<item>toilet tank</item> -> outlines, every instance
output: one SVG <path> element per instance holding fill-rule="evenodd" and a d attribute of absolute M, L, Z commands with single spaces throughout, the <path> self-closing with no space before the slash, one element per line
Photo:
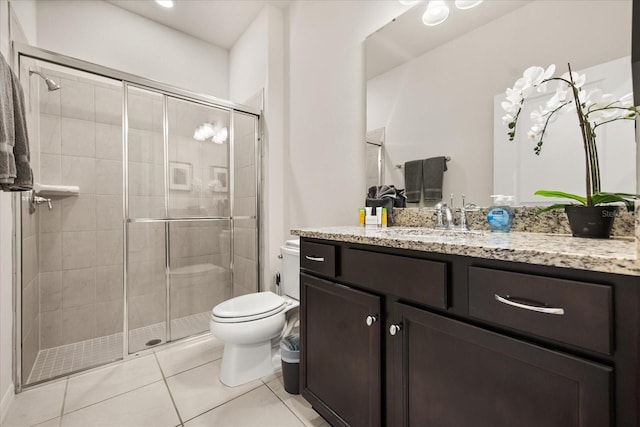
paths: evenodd
<path fill-rule="evenodd" d="M 300 299 L 300 287 L 299 283 L 300 265 L 299 259 L 300 249 L 300 244 L 299 239 L 295 239 L 286 241 L 285 245 L 281 247 L 282 260 L 281 283 L 282 294 L 298 300 Z"/>

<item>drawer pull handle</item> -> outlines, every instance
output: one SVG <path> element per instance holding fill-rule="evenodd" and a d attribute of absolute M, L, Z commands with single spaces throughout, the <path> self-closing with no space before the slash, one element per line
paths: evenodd
<path fill-rule="evenodd" d="M 553 308 L 537 306 L 520 303 L 510 300 L 510 296 L 503 297 L 497 294 L 494 294 L 496 300 L 501 303 L 519 308 L 537 312 L 548 314 L 560 315 L 564 315 L 564 308 Z"/>
<path fill-rule="evenodd" d="M 376 323 L 378 319 L 378 315 L 368 315 L 365 321 L 367 326 L 371 326 L 375 323 Z"/>
<path fill-rule="evenodd" d="M 325 258 L 323 257 L 318 257 L 308 256 L 309 255 L 305 256 L 306 259 L 311 261 L 320 262 L 324 262 L 325 260 Z"/>
<path fill-rule="evenodd" d="M 401 331 L 402 327 L 402 325 L 400 324 L 392 324 L 389 329 L 389 331 L 390 335 L 394 336 L 399 332 Z"/>

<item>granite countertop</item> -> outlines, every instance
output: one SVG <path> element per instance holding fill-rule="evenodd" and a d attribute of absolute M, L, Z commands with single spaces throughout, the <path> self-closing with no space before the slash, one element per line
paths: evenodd
<path fill-rule="evenodd" d="M 366 228 L 355 226 L 337 226 L 332 227 L 292 229 L 291 233 L 298 236 L 396 248 L 501 260 L 619 274 L 640 276 L 640 260 L 636 260 L 636 241 L 632 238 L 591 239 L 576 238 L 569 235 L 525 232 L 497 233 L 475 230 L 466 232 L 443 230 L 421 227 Z"/>

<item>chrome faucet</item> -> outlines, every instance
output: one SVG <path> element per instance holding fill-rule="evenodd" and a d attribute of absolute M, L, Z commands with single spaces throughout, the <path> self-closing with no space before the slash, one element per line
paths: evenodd
<path fill-rule="evenodd" d="M 437 216 L 435 229 L 449 229 L 453 228 L 454 224 L 453 219 L 453 213 L 451 209 L 446 203 L 438 203 L 435 207 Z"/>
<path fill-rule="evenodd" d="M 455 226 L 454 215 L 453 211 L 449 205 L 441 202 L 435 205 L 436 217 L 436 222 L 435 229 L 457 229 L 466 231 L 468 229 L 466 213 L 472 211 L 477 211 L 478 207 L 474 204 L 466 204 L 465 201 L 466 196 L 462 194 L 462 205 L 459 209 L 460 213 L 460 219 L 457 227 Z M 451 194 L 451 207 L 453 204 L 453 194 Z"/>

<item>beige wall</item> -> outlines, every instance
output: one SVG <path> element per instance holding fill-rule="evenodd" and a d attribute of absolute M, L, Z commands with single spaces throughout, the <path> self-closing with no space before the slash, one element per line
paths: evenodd
<path fill-rule="evenodd" d="M 288 107 L 289 131 L 288 146 L 285 146 L 284 175 L 285 189 L 283 201 L 286 229 L 301 226 L 319 226 L 357 224 L 357 211 L 365 202 L 365 72 L 364 43 L 366 36 L 379 28 L 407 8 L 396 1 L 299 1 L 290 5 L 288 43 L 289 103 Z"/>
<path fill-rule="evenodd" d="M 200 93 L 204 93 L 225 99 L 229 98 L 229 64 L 228 51 L 129 12 L 107 2 L 92 0 L 54 0 L 37 1 L 37 46 L 60 53 Z"/>
<path fill-rule="evenodd" d="M 285 138 L 284 117 L 284 51 L 285 47 L 284 30 L 285 18 L 282 10 L 267 4 L 243 34 L 230 51 L 230 99 L 239 103 L 243 103 L 256 94 L 264 92 L 263 133 L 260 143 L 262 160 L 262 180 L 261 187 L 263 204 L 260 212 L 262 277 L 261 284 L 264 290 L 275 290 L 275 273 L 280 270 L 279 249 L 289 232 L 284 230 L 283 205 L 283 167 Z"/>

